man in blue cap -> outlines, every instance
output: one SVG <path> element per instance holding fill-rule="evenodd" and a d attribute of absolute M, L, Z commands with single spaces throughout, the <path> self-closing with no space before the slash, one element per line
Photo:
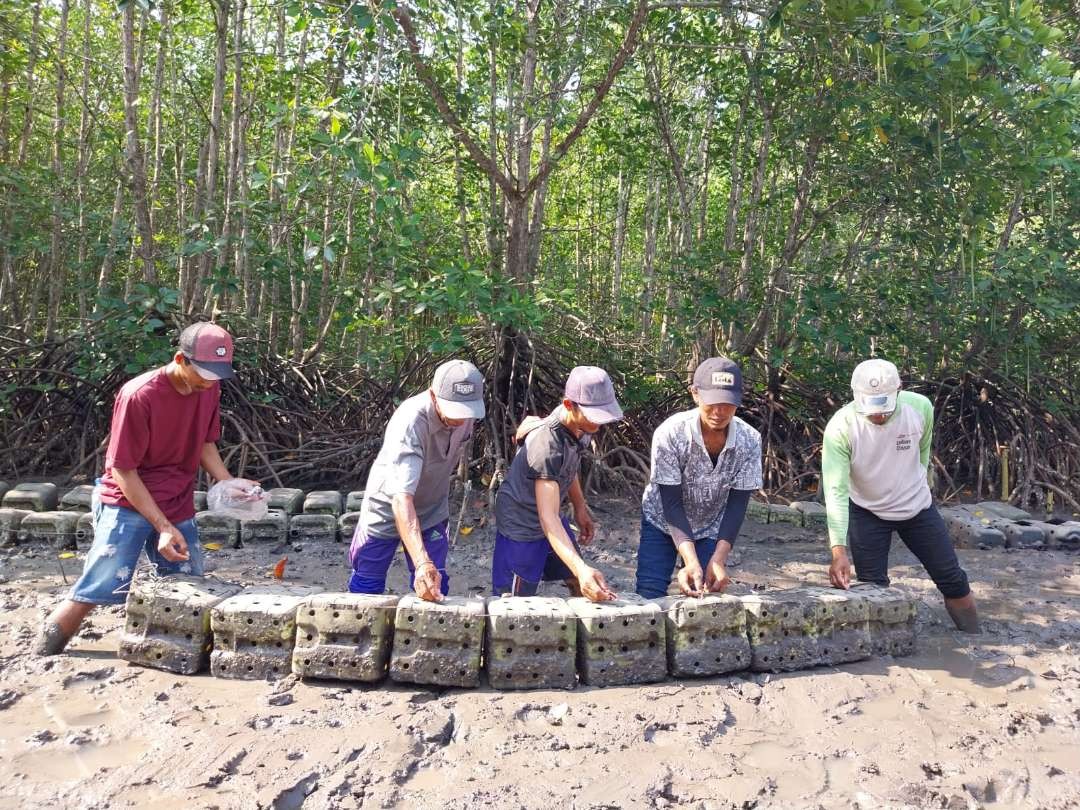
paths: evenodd
<path fill-rule="evenodd" d="M 656 429 L 652 438 L 650 480 L 643 497 L 641 533 L 637 570 L 637 593 L 647 599 L 665 596 L 678 558 L 683 564 L 677 576 L 680 591 L 688 596 L 723 591 L 730 582 L 726 569 L 727 559 L 742 524 L 751 493 L 762 486 L 761 441 L 759 433 L 734 414 L 742 399 L 742 378 L 739 366 L 726 357 L 705 359 L 696 369 L 690 391 L 697 407 L 671 416 Z"/>

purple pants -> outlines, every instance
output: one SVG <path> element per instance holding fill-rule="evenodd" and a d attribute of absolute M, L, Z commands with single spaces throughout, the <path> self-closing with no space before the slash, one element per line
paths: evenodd
<path fill-rule="evenodd" d="M 350 549 L 350 562 L 353 570 L 349 583 L 349 592 L 356 593 L 381 594 L 385 591 L 387 574 L 397 549 L 401 542 L 400 537 L 382 538 L 366 534 L 363 530 L 362 525 L 358 523 Z M 422 531 L 423 542 L 427 553 L 440 572 L 442 595 L 447 595 L 449 588 L 449 580 L 446 568 L 446 561 L 449 547 L 448 520 Z M 410 577 L 410 588 L 415 574 L 415 565 L 406 550 L 405 557 Z"/>

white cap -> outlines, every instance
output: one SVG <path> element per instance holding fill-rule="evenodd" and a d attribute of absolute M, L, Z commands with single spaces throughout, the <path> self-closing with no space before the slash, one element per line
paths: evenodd
<path fill-rule="evenodd" d="M 867 415 L 891 413 L 896 407 L 897 394 L 901 386 L 899 374 L 894 363 L 881 359 L 871 359 L 860 363 L 854 370 L 851 381 L 856 411 L 861 414 Z"/>

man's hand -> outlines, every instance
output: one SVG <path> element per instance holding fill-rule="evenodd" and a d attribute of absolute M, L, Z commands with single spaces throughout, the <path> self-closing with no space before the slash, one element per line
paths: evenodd
<path fill-rule="evenodd" d="M 578 539 L 579 544 L 583 546 L 588 546 L 594 540 L 596 528 L 595 523 L 587 506 L 574 509 L 574 520 L 579 530 Z"/>
<path fill-rule="evenodd" d="M 704 587 L 704 573 L 700 563 L 696 562 L 689 564 L 684 564 L 679 570 L 677 576 L 677 582 L 680 590 L 684 595 L 694 597 L 701 597 Z"/>
<path fill-rule="evenodd" d="M 431 602 L 440 602 L 444 599 L 441 590 L 441 575 L 437 567 L 432 561 L 428 560 L 417 566 L 414 578 L 414 588 L 417 596 L 423 600 Z"/>
<path fill-rule="evenodd" d="M 725 563 L 713 557 L 708 564 L 705 579 L 705 589 L 712 593 L 722 592 L 730 585 L 731 581 L 726 571 Z"/>
<path fill-rule="evenodd" d="M 851 578 L 851 564 L 847 552 L 846 547 L 841 545 L 837 545 L 831 548 L 832 560 L 829 570 L 829 575 L 831 583 L 834 587 L 842 589 L 849 589 Z"/>
<path fill-rule="evenodd" d="M 159 534 L 157 547 L 158 551 L 168 562 L 183 562 L 189 559 L 188 545 L 182 533 L 172 524 L 168 524 Z"/>
<path fill-rule="evenodd" d="M 617 596 L 608 586 L 601 572 L 588 566 L 583 566 L 577 577 L 582 595 L 593 602 L 601 602 L 615 600 Z"/>

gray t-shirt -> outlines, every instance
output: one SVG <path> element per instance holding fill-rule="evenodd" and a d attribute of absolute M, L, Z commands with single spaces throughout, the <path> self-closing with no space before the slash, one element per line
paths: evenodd
<path fill-rule="evenodd" d="M 462 450 L 473 429 L 473 420 L 466 420 L 463 425 L 452 428 L 445 426 L 436 413 L 428 390 L 404 401 L 395 411 L 388 423 L 380 451 L 370 470 L 361 510 L 360 522 L 367 534 L 385 538 L 397 537 L 397 530 L 392 507 L 392 496 L 402 493 L 412 494 L 421 529 L 425 530 L 448 519 L 450 480 L 460 460 Z"/>
<path fill-rule="evenodd" d="M 758 432 L 737 416 L 730 423 L 726 443 L 714 465 L 705 447 L 701 431 L 699 410 L 695 408 L 671 416 L 656 429 L 652 437 L 650 481 L 643 495 L 642 508 L 644 517 L 654 526 L 665 532 L 670 533 L 663 511 L 659 486 L 681 484 L 684 508 L 695 540 L 717 538 L 730 490 L 758 490 L 762 485 L 761 440 Z"/>
<path fill-rule="evenodd" d="M 519 542 L 546 541 L 537 510 L 535 491 L 535 480 L 554 480 L 558 482 L 561 503 L 567 498 L 568 491 L 579 471 L 581 455 L 591 442 L 591 436 L 584 434 L 579 440 L 560 422 L 561 406 L 540 425 L 529 433 L 513 459 L 507 476 L 496 497 L 495 510 L 497 531 L 506 537 Z"/>

